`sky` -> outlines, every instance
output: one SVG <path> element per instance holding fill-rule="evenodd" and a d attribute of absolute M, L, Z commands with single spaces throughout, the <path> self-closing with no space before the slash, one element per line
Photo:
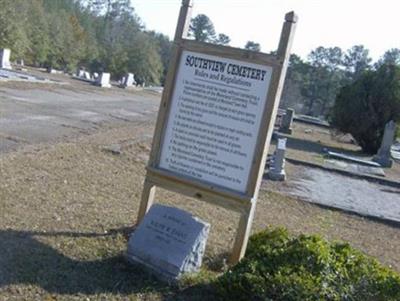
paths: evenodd
<path fill-rule="evenodd" d="M 345 50 L 355 45 L 363 44 L 370 51 L 370 55 L 375 62 L 386 50 L 393 48 L 400 48 L 400 0 L 194 0 L 192 18 L 198 14 L 206 14 L 212 21 L 217 33 L 227 34 L 231 39 L 230 46 L 242 47 L 250 40 L 260 43 L 263 52 L 269 52 L 277 48 L 285 14 L 290 11 L 295 11 L 299 18 L 293 45 L 292 51 L 305 59 L 311 50 L 319 46 L 329 47 L 338 46 Z M 172 39 L 175 31 L 181 0 L 131 0 L 136 12 L 148 30 L 154 30 L 166 34 Z"/>

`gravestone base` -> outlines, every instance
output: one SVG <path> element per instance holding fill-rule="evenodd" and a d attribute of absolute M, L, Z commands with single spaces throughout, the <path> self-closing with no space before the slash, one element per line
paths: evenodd
<path fill-rule="evenodd" d="M 195 273 L 199 271 L 201 266 L 209 231 L 210 225 L 204 222 L 181 209 L 155 204 L 150 209 L 136 230 L 131 236 L 128 243 L 128 249 L 126 255 L 128 261 L 132 263 L 143 265 L 153 274 L 163 281 L 170 282 L 176 282 L 185 274 Z"/>
<path fill-rule="evenodd" d="M 98 84 L 96 85 L 102 88 L 111 88 L 112 87 L 111 84 Z"/>
<path fill-rule="evenodd" d="M 281 170 L 280 172 L 272 170 L 270 170 L 267 175 L 270 180 L 277 181 L 285 181 L 286 179 L 286 174 L 284 170 Z"/>
<path fill-rule="evenodd" d="M 283 128 L 279 130 L 280 132 L 285 134 L 292 135 L 292 128 Z"/>
<path fill-rule="evenodd" d="M 181 275 L 177 277 L 176 275 L 172 273 L 168 273 L 167 271 L 160 270 L 157 266 L 149 264 L 148 262 L 141 259 L 141 258 L 131 254 L 128 251 L 125 256 L 126 260 L 131 264 L 133 265 L 137 265 L 145 268 L 147 272 L 164 282 L 171 283 L 175 283 L 180 279 Z"/>
<path fill-rule="evenodd" d="M 391 168 L 393 164 L 393 160 L 390 157 L 386 156 L 374 156 L 372 160 L 373 161 L 381 165 L 382 167 Z"/>

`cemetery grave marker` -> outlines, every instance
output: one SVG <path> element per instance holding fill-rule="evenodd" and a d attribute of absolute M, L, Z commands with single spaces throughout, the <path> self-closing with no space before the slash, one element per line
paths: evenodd
<path fill-rule="evenodd" d="M 131 236 L 128 244 L 127 259 L 134 263 L 139 263 L 143 264 L 149 268 L 159 277 L 164 280 L 171 281 L 177 280 L 184 274 L 198 272 L 201 266 L 209 231 L 210 225 L 197 218 L 192 216 L 183 210 L 158 204 L 154 204 L 144 218 L 142 222 Z"/>
<path fill-rule="evenodd" d="M 11 70 L 12 68 L 10 62 L 10 57 L 11 53 L 10 49 L 1 49 L 0 52 L 0 68 L 7 69 Z"/>
<path fill-rule="evenodd" d="M 381 144 L 381 146 L 378 151 L 378 153 L 374 156 L 373 161 L 377 162 L 378 163 L 383 167 L 392 167 L 393 161 L 391 158 L 391 148 L 393 144 L 395 139 L 396 129 L 396 123 L 392 120 L 385 125 L 384 134 Z"/>
<path fill-rule="evenodd" d="M 294 114 L 294 110 L 290 108 L 288 108 L 283 116 L 280 128 L 279 130 L 284 133 L 292 135 L 292 127 Z"/>
<path fill-rule="evenodd" d="M 128 73 L 124 78 L 123 76 L 122 83 L 122 87 L 125 88 L 131 88 L 135 87 L 136 83 L 134 76 L 134 74 L 130 73 Z"/>
<path fill-rule="evenodd" d="M 274 154 L 272 163 L 269 170 L 268 175 L 271 180 L 278 181 L 284 181 L 286 178 L 286 174 L 284 169 L 285 163 L 285 155 L 287 138 L 279 138 L 278 141 L 276 149 Z"/>
<path fill-rule="evenodd" d="M 153 203 L 157 186 L 236 211 L 241 214 L 240 222 L 229 263 L 236 263 L 244 256 L 250 231 L 270 140 L 272 134 L 289 58 L 297 17 L 293 12 L 286 14 L 278 49 L 275 55 L 218 45 L 209 44 L 186 39 L 191 17 L 192 0 L 183 0 L 174 40 L 174 46 L 160 106 L 153 143 L 147 170 L 138 217 L 139 224 Z"/>
<path fill-rule="evenodd" d="M 96 84 L 101 87 L 107 88 L 111 88 L 110 79 L 110 73 L 101 73 L 97 80 Z M 88 72 L 88 74 L 90 80 L 90 75 Z"/>

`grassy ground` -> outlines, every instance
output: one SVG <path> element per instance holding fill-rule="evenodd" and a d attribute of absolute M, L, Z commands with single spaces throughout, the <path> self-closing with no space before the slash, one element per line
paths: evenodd
<path fill-rule="evenodd" d="M 156 201 L 162 203 L 185 209 L 211 223 L 211 231 L 206 251 L 203 273 L 196 279 L 190 279 L 174 289 L 158 282 L 139 268 L 128 265 L 123 258 L 127 243 L 126 239 L 136 218 L 153 128 L 153 123 L 143 123 L 96 134 L 63 144 L 31 146 L 21 151 L 0 155 L 0 300 L 213 300 L 213 295 L 206 283 L 225 269 L 224 261 L 233 243 L 238 217 L 235 213 L 163 190 L 157 190 Z M 285 226 L 293 233 L 318 233 L 330 239 L 348 240 L 352 245 L 377 258 L 383 263 L 400 272 L 400 232 L 398 227 L 327 209 L 269 191 L 267 181 L 262 186 L 252 231 L 258 231 L 268 226 Z M 119 143 L 122 147 L 122 154 L 116 155 L 102 149 L 113 143 Z"/>

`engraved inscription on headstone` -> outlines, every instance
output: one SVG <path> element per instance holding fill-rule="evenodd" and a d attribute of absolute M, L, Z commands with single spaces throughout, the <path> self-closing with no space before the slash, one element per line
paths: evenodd
<path fill-rule="evenodd" d="M 169 281 L 178 279 L 185 273 L 191 273 L 196 272 L 200 269 L 210 226 L 206 223 L 188 213 L 183 210 L 158 204 L 154 204 L 144 218 L 136 230 L 129 239 L 127 257 L 129 261 L 142 264 L 149 268 L 158 276 L 162 279 Z"/>
<path fill-rule="evenodd" d="M 160 158 L 159 167 L 184 177 L 188 177 L 244 193 L 246 190 L 257 141 L 272 74 L 272 67 L 188 51 L 183 51 L 180 63 L 167 124 Z"/>

